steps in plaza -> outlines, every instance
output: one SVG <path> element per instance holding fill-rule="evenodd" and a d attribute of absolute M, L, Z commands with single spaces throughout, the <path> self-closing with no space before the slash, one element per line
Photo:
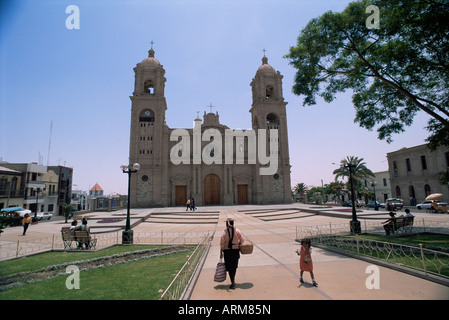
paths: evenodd
<path fill-rule="evenodd" d="M 302 218 L 312 216 L 315 214 L 303 212 L 298 209 L 279 209 L 273 210 L 257 210 L 239 211 L 246 214 L 264 221 L 271 221 Z"/>
<path fill-rule="evenodd" d="M 188 212 L 167 212 L 153 213 L 143 222 L 148 223 L 163 223 L 186 224 L 214 224 L 218 222 L 219 212 L 214 211 L 204 212 Z"/>

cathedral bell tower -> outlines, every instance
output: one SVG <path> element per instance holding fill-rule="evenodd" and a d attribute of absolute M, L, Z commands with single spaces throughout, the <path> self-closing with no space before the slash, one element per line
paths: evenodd
<path fill-rule="evenodd" d="M 156 204 L 153 200 L 156 196 L 153 191 L 164 192 L 161 187 L 161 165 L 163 162 L 164 152 L 163 135 L 168 129 L 165 120 L 165 113 L 167 109 L 166 99 L 164 94 L 166 78 L 165 77 L 165 70 L 158 60 L 154 58 L 155 52 L 152 47 L 148 52 L 148 57 L 138 63 L 134 69 L 135 77 L 134 93 L 130 98 L 132 103 L 131 110 L 131 123 L 129 164 L 140 163 L 140 170 L 135 174 L 131 174 L 131 206 L 136 207 L 144 207 Z M 158 185 L 158 188 L 153 189 L 153 185 Z"/>
<path fill-rule="evenodd" d="M 290 168 L 288 141 L 286 106 L 288 104 L 284 100 L 282 88 L 282 80 L 283 76 L 270 65 L 268 63 L 268 58 L 264 55 L 262 59 L 262 64 L 258 69 L 255 76 L 250 84 L 252 88 L 252 105 L 250 110 L 252 121 L 252 128 L 257 132 L 258 129 L 265 129 L 267 140 L 266 152 L 273 152 L 269 148 L 269 141 L 273 139 L 270 135 L 270 129 L 276 129 L 278 134 L 278 171 L 272 176 L 258 175 L 256 183 L 258 192 L 256 196 L 258 203 L 291 203 Z"/>

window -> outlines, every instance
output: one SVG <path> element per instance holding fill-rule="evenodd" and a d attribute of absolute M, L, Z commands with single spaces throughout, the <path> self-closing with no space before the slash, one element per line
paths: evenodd
<path fill-rule="evenodd" d="M 449 167 L 449 152 L 446 152 L 445 155 L 446 162 L 446 166 Z"/>
<path fill-rule="evenodd" d="M 394 177 L 398 177 L 398 171 L 397 162 L 395 161 L 393 161 L 393 173 Z"/>
<path fill-rule="evenodd" d="M 146 80 L 144 84 L 144 92 L 150 94 L 154 94 L 154 85 L 152 81 L 153 80 Z"/>
<path fill-rule="evenodd" d="M 401 198 L 401 191 L 399 186 L 396 186 L 396 197 Z"/>
<path fill-rule="evenodd" d="M 273 87 L 271 86 L 267 86 L 266 89 L 266 97 L 267 99 L 272 97 L 273 95 Z"/>
<path fill-rule="evenodd" d="M 426 184 L 424 187 L 425 196 L 427 197 L 428 196 L 431 194 L 431 190 L 430 185 Z"/>
<path fill-rule="evenodd" d="M 421 161 L 422 169 L 424 170 L 428 169 L 427 168 L 426 158 L 424 154 L 422 157 L 421 155 Z"/>
<path fill-rule="evenodd" d="M 411 159 L 407 158 L 406 159 L 407 172 L 410 172 L 411 170 L 411 165 L 410 160 Z"/>
<path fill-rule="evenodd" d="M 383 178 L 383 186 L 387 186 L 387 179 L 385 178 Z"/>

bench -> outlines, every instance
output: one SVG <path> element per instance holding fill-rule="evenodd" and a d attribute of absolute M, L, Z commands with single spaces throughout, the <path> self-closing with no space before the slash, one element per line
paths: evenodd
<path fill-rule="evenodd" d="M 84 244 L 86 249 L 95 249 L 97 241 L 97 239 L 91 237 L 87 231 L 75 231 L 69 227 L 64 227 L 61 229 L 61 233 L 64 246 L 64 250 L 70 249 L 73 242 L 77 242 L 77 248 L 82 249 Z"/>
<path fill-rule="evenodd" d="M 394 224 L 394 230 L 389 229 L 393 233 L 397 232 L 406 233 L 411 233 L 413 228 L 414 221 L 414 217 L 397 217 Z"/>
<path fill-rule="evenodd" d="M 86 249 L 90 250 L 91 249 L 95 250 L 97 239 L 91 237 L 87 231 L 75 231 L 75 235 L 76 241 L 79 243 L 78 247 L 80 250 L 83 246 L 84 245 Z"/>
<path fill-rule="evenodd" d="M 68 227 L 63 227 L 61 230 L 61 234 L 64 246 L 64 250 L 66 250 L 68 247 L 70 250 L 72 242 L 75 241 L 75 235 L 73 230 Z"/>

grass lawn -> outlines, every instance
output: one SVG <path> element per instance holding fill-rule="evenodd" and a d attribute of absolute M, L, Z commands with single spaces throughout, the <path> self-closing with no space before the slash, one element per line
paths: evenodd
<path fill-rule="evenodd" d="M 392 263 L 396 263 L 413 268 L 423 270 L 423 259 L 419 248 L 413 249 L 406 247 L 402 249 L 397 248 L 395 249 L 385 246 L 384 250 L 382 245 L 379 246 L 374 243 L 372 247 L 369 243 L 370 240 L 375 241 L 398 244 L 409 246 L 419 246 L 421 243 L 425 249 L 439 250 L 449 248 L 449 235 L 426 233 L 400 237 L 392 237 L 368 234 L 361 234 L 357 236 L 360 241 L 360 254 L 387 261 Z M 424 251 L 425 255 L 424 260 L 426 271 L 449 278 L 449 256 L 443 253 L 439 254 L 431 251 Z M 345 237 L 351 239 L 347 246 L 340 246 L 337 248 L 355 253 L 358 252 L 355 242 L 356 236 Z"/>
<path fill-rule="evenodd" d="M 59 276 L 42 281 L 25 285 L 0 292 L 0 300 L 31 300 L 35 299 L 44 300 L 72 300 L 85 299 L 89 300 L 140 299 L 149 299 L 154 300 L 159 299 L 158 289 L 165 289 L 173 277 L 181 269 L 191 251 L 183 252 L 126 263 L 113 266 L 104 267 L 79 273 L 80 289 L 66 289 L 66 281 L 70 274 Z M 7 261 L 0 263 L 0 269 L 3 275 L 17 272 L 34 270 L 51 265 L 103 256 L 107 256 L 112 254 L 140 250 L 156 246 L 117 246 L 112 248 L 95 252 L 85 252 L 81 253 L 75 252 L 53 252 L 15 260 Z"/>
<path fill-rule="evenodd" d="M 358 235 L 359 239 L 363 239 L 379 241 L 392 243 L 396 243 L 408 245 L 417 245 L 421 244 L 425 247 L 434 247 L 449 248 L 449 235 L 441 234 L 423 233 L 421 234 L 416 234 L 408 236 L 398 237 L 381 236 L 379 235 L 364 234 Z"/>

